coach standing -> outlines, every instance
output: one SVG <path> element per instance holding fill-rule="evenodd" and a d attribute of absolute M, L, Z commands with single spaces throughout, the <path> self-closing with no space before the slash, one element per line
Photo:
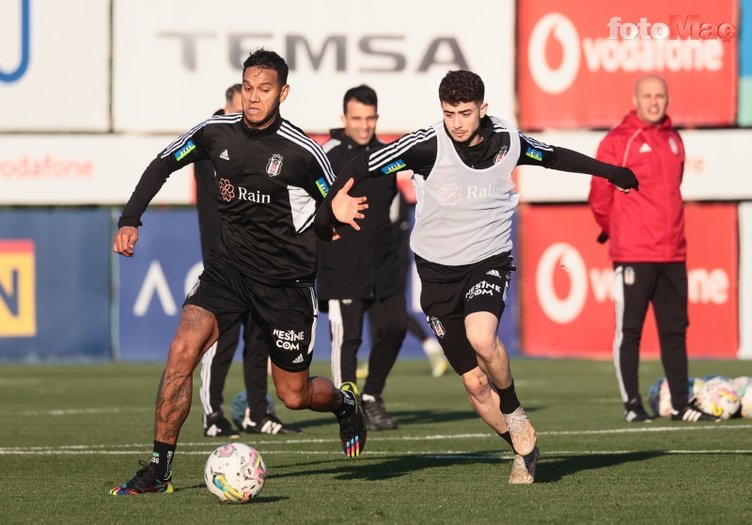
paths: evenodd
<path fill-rule="evenodd" d="M 593 177 L 588 200 L 596 221 L 603 231 L 598 241 L 609 241 L 609 256 L 614 264 L 616 321 L 613 356 L 618 384 L 625 409 L 625 420 L 629 422 L 648 422 L 652 420 L 643 407 L 638 384 L 639 350 L 642 329 L 648 306 L 652 302 L 659 336 L 661 359 L 670 390 L 672 405 L 671 419 L 687 421 L 715 421 L 719 419 L 691 407 L 688 396 L 688 362 L 686 344 L 688 292 L 684 211 L 680 186 L 682 181 L 685 156 L 682 140 L 666 112 L 669 98 L 666 82 L 660 77 L 651 74 L 637 81 L 633 102 L 635 107 L 617 126 L 610 130 L 599 146 L 597 158 L 602 161 L 630 168 L 640 180 L 640 190 L 627 195 L 617 191 L 605 180 Z"/>

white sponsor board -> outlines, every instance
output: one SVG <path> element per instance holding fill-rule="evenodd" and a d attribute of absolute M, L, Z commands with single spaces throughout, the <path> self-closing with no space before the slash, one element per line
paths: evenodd
<path fill-rule="evenodd" d="M 145 168 L 174 137 L 141 137 L 125 135 L 93 135 L 47 136 L 26 135 L 3 137 L 0 141 L 0 205 L 39 205 L 124 204 L 128 200 Z M 153 201 L 157 203 L 186 204 L 194 201 L 194 182 L 190 165 L 172 174 Z"/>
<path fill-rule="evenodd" d="M 687 155 L 682 192 L 684 199 L 688 201 L 717 200 L 752 200 L 752 179 L 749 175 L 749 169 L 739 162 L 740 155 L 752 142 L 752 130 L 688 130 L 681 133 Z M 535 167 L 522 166 L 518 170 L 518 190 L 523 202 L 582 202 L 587 201 L 591 177 L 579 174 L 569 173 Z M 580 131 L 576 132 L 558 132 L 530 133 L 533 138 L 552 145 L 568 148 L 591 156 L 595 155 L 599 144 L 607 132 Z"/>
<path fill-rule="evenodd" d="M 752 359 L 752 203 L 742 203 L 739 207 L 739 315 L 740 348 L 738 358 Z"/>
<path fill-rule="evenodd" d="M 109 118 L 110 2 L 105 0 L 3 0 L 0 4 L 0 131 L 79 131 L 83 132 L 108 131 L 110 122 Z"/>
<path fill-rule="evenodd" d="M 224 103 L 223 90 L 242 79 L 242 63 L 251 51 L 261 47 L 279 52 L 290 65 L 290 95 L 281 107 L 282 115 L 309 132 L 322 132 L 341 125 L 342 97 L 347 89 L 364 82 L 378 91 L 381 133 L 401 133 L 428 126 L 441 118 L 437 85 L 449 69 L 468 68 L 483 76 L 490 114 L 514 118 L 514 2 L 491 0 L 473 0 L 465 13 L 467 20 L 458 20 L 456 2 L 448 0 L 384 0 L 375 4 L 361 0 L 330 0 L 326 2 L 295 1 L 258 3 L 241 0 L 217 0 L 213 2 L 177 0 L 114 0 L 113 113 L 115 131 L 178 132 L 190 128 Z"/>

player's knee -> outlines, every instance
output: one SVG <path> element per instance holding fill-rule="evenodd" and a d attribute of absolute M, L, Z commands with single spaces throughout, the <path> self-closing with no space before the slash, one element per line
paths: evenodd
<path fill-rule="evenodd" d="M 475 370 L 465 374 L 462 377 L 463 384 L 469 397 L 479 400 L 483 399 L 490 394 L 490 386 L 487 375 L 477 368 Z"/>
<path fill-rule="evenodd" d="M 484 330 L 480 329 L 478 330 L 468 330 L 467 335 L 468 341 L 476 352 L 482 355 L 487 354 L 493 351 L 496 343 L 497 334 Z"/>
<path fill-rule="evenodd" d="M 179 368 L 184 368 L 192 370 L 197 366 L 200 354 L 200 348 L 185 338 L 176 337 L 171 343 L 169 350 L 168 365 Z"/>

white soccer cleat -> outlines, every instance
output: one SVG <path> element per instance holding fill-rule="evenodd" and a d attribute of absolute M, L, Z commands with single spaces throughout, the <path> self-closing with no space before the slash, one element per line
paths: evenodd
<path fill-rule="evenodd" d="M 537 464 L 540 457 L 540 452 L 537 446 L 528 455 L 524 456 L 517 454 L 515 454 L 508 482 L 510 484 L 533 484 L 535 477 L 535 473 Z"/>
<path fill-rule="evenodd" d="M 510 435 L 514 452 L 519 455 L 525 456 L 531 453 L 535 447 L 537 442 L 536 432 L 523 409 L 520 405 L 512 414 L 502 414 Z"/>

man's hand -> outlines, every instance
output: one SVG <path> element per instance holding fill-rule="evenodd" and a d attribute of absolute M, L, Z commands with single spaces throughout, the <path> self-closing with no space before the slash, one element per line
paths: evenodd
<path fill-rule="evenodd" d="M 114 237 L 113 250 L 115 252 L 123 255 L 127 257 L 133 257 L 135 245 L 138 239 L 138 228 L 130 226 L 124 226 L 119 228 Z"/>
<path fill-rule="evenodd" d="M 365 196 L 361 197 L 356 197 L 350 196 L 348 192 L 354 185 L 354 179 L 349 179 L 345 184 L 332 199 L 332 211 L 337 221 L 350 225 L 353 229 L 359 231 L 361 228 L 354 219 L 364 219 L 362 211 L 368 208 L 367 199 Z"/>
<path fill-rule="evenodd" d="M 616 175 L 610 182 L 620 191 L 628 194 L 632 188 L 639 192 L 639 182 L 634 173 L 628 168 L 622 167 Z"/>

